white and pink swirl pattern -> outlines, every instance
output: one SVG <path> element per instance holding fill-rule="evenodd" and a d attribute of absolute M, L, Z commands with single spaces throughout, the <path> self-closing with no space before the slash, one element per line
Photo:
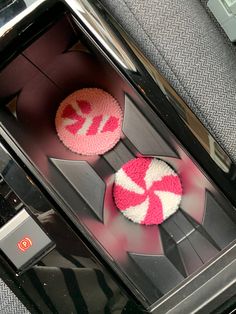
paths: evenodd
<path fill-rule="evenodd" d="M 117 101 L 109 93 L 97 88 L 84 88 L 73 93 L 64 99 L 60 105 L 56 113 L 55 124 L 58 136 L 65 146 L 74 152 L 85 155 L 99 155 L 105 153 L 114 147 L 120 139 L 122 131 L 122 111 Z"/>
<path fill-rule="evenodd" d="M 114 186 L 113 187 L 113 194 L 116 205 L 123 214 L 125 216 L 136 223 L 148 225 L 157 224 L 161 224 L 166 219 L 177 211 L 181 200 L 182 192 L 182 188 L 180 180 L 178 176 L 172 168 L 166 163 L 164 161 L 153 158 L 136 158 L 128 162 L 116 173 Z"/>

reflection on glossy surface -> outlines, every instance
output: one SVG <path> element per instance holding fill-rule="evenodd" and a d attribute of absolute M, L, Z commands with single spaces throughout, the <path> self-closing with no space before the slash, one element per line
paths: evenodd
<path fill-rule="evenodd" d="M 186 124 L 189 128 L 193 134 L 199 141 L 209 154 L 215 162 L 224 172 L 228 173 L 233 163 L 225 152 L 214 139 L 212 136 L 188 106 L 175 91 L 165 79 L 151 63 L 140 51 L 133 43 L 124 31 L 117 25 L 116 25 L 125 41 L 129 46 L 142 64 L 145 68 L 148 73 L 166 96 L 173 105 L 176 111 Z M 139 86 L 140 91 L 146 95 L 144 86 Z"/>
<path fill-rule="evenodd" d="M 63 0 L 67 5 L 71 7 L 77 17 L 82 23 L 92 38 L 95 39 L 100 47 L 111 56 L 121 70 L 129 79 L 135 83 L 141 93 L 151 101 L 169 127 L 175 132 L 178 138 L 198 161 L 203 168 L 207 166 L 207 170 L 217 183 L 232 200 L 233 198 L 233 189 L 236 187 L 235 168 L 230 159 L 185 103 L 161 75 L 133 43 L 128 36 L 109 16 L 101 5 L 97 1 L 81 0 Z M 32 12 L 36 15 L 36 8 L 45 5 L 45 8 L 53 5 L 54 1 L 38 0 L 21 14 L 17 18 L 11 25 L 8 22 L 4 27 L 0 28 L 0 34 L 7 43 L 9 39 L 8 36 L 3 36 L 14 30 L 13 26 L 18 22 L 27 18 Z M 160 98 L 160 94 L 156 88 L 158 86 L 166 96 L 169 102 L 163 101 L 163 107 L 157 107 L 156 100 Z M 184 128 L 179 119 L 173 119 L 173 113 L 176 117 L 176 113 L 185 125 Z M 202 153 L 198 153 L 201 148 Z M 23 28 L 25 23 L 22 23 Z M 186 126 L 189 131 L 187 132 Z"/>
<path fill-rule="evenodd" d="M 46 1 L 47 0 L 25 0 L 27 1 L 20 0 L 16 0 L 14 1 L 9 1 L 12 3 L 7 6 L 4 6 L 4 9 L 2 9 L 3 14 L 4 18 L 2 16 L 1 22 L 2 22 L 0 26 L 0 37 L 7 35 L 10 31 L 14 31 L 14 27 L 26 16 L 32 12 L 38 6 L 42 3 Z M 1 10 L 0 12 L 0 19 L 1 17 Z"/>
<path fill-rule="evenodd" d="M 231 160 L 199 120 L 193 113 L 184 101 L 183 101 L 169 84 L 157 70 L 137 48 L 117 24 L 116 26 L 125 41 L 129 46 L 145 68 L 148 73 L 172 103 L 174 108 L 189 128 L 193 134 L 199 141 L 209 154 L 214 161 L 224 172 L 228 173 L 232 164 Z M 87 0 L 80 1 L 72 0 L 66 0 L 65 2 L 71 6 L 81 20 L 90 30 L 104 48 L 127 70 L 133 72 L 138 72 L 141 71 L 134 67 L 135 62 L 130 53 L 122 48 L 121 42 L 114 30 L 109 26 L 99 11 L 94 8 Z M 144 85 L 140 85 L 140 91 L 146 94 Z M 127 60 L 130 62 L 121 62 L 121 60 Z"/>
<path fill-rule="evenodd" d="M 97 38 L 101 43 L 118 62 L 119 62 L 121 66 L 130 71 L 136 72 L 137 71 L 133 61 L 131 59 L 125 47 L 112 30 L 107 22 L 102 17 L 99 11 L 95 9 L 95 8 L 89 1 L 85 0 L 79 0 L 81 1 L 73 0 L 64 0 L 74 10 L 76 14 L 81 20 Z M 78 22 L 75 20 L 76 24 Z"/>
<path fill-rule="evenodd" d="M 135 61 L 131 54 L 127 49 L 122 41 L 128 45 L 141 63 L 149 75 L 164 93 L 172 104 L 179 115 L 190 129 L 192 133 L 199 141 L 203 147 L 221 170 L 228 173 L 232 164 L 231 160 L 223 150 L 182 99 L 178 95 L 174 90 L 155 68 L 136 47 L 129 38 L 117 24 L 116 27 L 120 32 L 121 36 L 118 37 L 114 30 L 104 17 L 104 11 L 100 11 L 87 0 L 64 0 L 73 10 L 93 35 L 100 43 L 125 70 L 136 73 L 141 72 L 140 74 L 145 75 L 139 67 L 135 66 Z M 146 94 L 146 88 L 142 83 L 139 90 L 145 94 Z M 23 1 L 18 1 L 22 11 L 25 6 L 26 7 Z M 35 1 L 35 5 L 39 6 L 42 1 Z M 101 8 L 99 3 L 97 7 Z M 0 31 L 4 31 L 3 27 Z M 27 15 L 28 11 L 24 13 Z"/>
<path fill-rule="evenodd" d="M 12 19 L 26 8 L 26 5 L 24 1 L 22 0 L 15 0 L 7 1 L 3 0 L 0 4 L 0 27 L 2 26 Z"/>
<path fill-rule="evenodd" d="M 176 112 L 183 120 L 186 124 L 193 134 L 198 140 L 214 161 L 224 172 L 228 173 L 233 165 L 231 160 L 224 150 L 222 149 L 209 132 L 203 125 L 197 117 L 183 100 L 170 85 L 151 63 L 137 48 L 129 39 L 127 35 L 121 30 L 123 36 L 127 41 L 127 43 L 131 48 L 144 66 L 147 71 L 162 91 L 173 105 Z M 145 90 L 142 91 L 145 93 Z"/>
<path fill-rule="evenodd" d="M 201 165 L 217 182 L 229 196 L 229 193 L 236 203 L 236 201 L 232 195 L 236 185 L 235 180 L 235 166 L 229 157 L 195 115 L 184 101 L 178 95 L 165 79 L 141 52 L 135 45 L 130 38 L 114 20 L 110 20 L 106 12 L 102 10 L 103 15 L 100 15 L 100 18 L 110 22 L 111 29 L 110 32 L 116 32 L 117 36 L 122 39 L 125 44 L 130 47 L 130 51 L 126 50 L 130 59 L 136 64 L 136 71 L 139 75 L 126 70 L 125 73 L 130 80 L 135 83 L 141 93 L 151 101 L 163 119 L 174 133 L 179 140 L 183 143 Z M 156 90 L 157 85 L 169 101 L 169 104 L 163 100 L 162 106 L 158 106 L 157 101 L 160 97 L 160 93 Z M 182 131 L 187 129 L 181 123 L 181 121 L 176 119 L 177 114 L 191 133 Z M 199 146 L 195 144 L 197 140 L 201 145 L 201 149 L 205 150 L 203 154 L 199 153 Z M 222 178 L 230 181 L 230 184 L 222 182 Z M 96 8 L 100 9 L 99 4 Z M 172 108 L 169 107 L 171 103 Z"/>
<path fill-rule="evenodd" d="M 140 313 L 143 311 L 133 301 L 129 300 L 119 287 L 113 280 L 82 241 L 52 207 L 50 203 L 38 189 L 33 182 L 16 163 L 1 145 L 0 150 L 0 171 L 3 178 L 29 208 L 44 229 L 50 236 L 56 244 L 56 248 L 29 270 L 17 277 L 13 276 L 16 284 L 25 295 L 27 305 L 34 308 L 34 313 L 112 313 L 117 311 L 117 313 Z M 13 283 L 5 278 L 8 284 L 12 285 Z M 8 266 L 8 272 L 13 274 L 13 272 Z M 0 186 L 0 195 L 4 191 Z M 0 273 L 4 264 L 0 264 Z"/>
<path fill-rule="evenodd" d="M 24 280 L 24 287 L 27 291 L 31 291 L 30 287 L 36 288 L 40 295 L 41 299 L 41 309 L 44 314 L 48 310 L 54 313 L 100 313 L 113 312 L 116 310 L 120 313 L 124 309 L 128 300 L 126 298 L 110 277 L 97 262 L 96 260 L 80 240 L 65 225 L 61 219 L 52 210 L 48 212 L 38 216 L 38 218 L 46 230 L 50 230 L 51 235 L 57 243 L 57 250 L 55 250 L 48 255 L 36 266 L 25 274 L 22 279 Z M 63 236 L 61 231 L 63 229 Z"/>

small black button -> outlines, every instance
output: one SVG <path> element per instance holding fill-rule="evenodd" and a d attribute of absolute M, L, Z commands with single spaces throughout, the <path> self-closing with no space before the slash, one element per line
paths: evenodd
<path fill-rule="evenodd" d="M 4 254 L 9 258 L 16 268 L 21 270 L 31 263 L 35 259 L 36 259 L 42 254 L 43 254 L 54 245 L 50 239 L 41 228 L 28 213 L 24 210 L 19 213 L 0 229 L 0 247 Z"/>
<path fill-rule="evenodd" d="M 7 198 L 6 198 L 9 203 L 16 211 L 17 212 L 24 207 L 24 205 L 21 200 L 17 197 L 15 193 L 11 191 L 7 196 Z"/>

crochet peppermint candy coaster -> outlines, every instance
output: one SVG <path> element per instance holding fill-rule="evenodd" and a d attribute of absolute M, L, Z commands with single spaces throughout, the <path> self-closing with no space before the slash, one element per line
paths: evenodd
<path fill-rule="evenodd" d="M 62 142 L 71 150 L 79 154 L 90 155 L 95 155 L 102 154 L 114 147 L 121 137 L 122 117 L 122 111 L 117 101 L 108 93 L 100 89 L 94 88 L 86 88 L 77 91 L 67 97 L 60 105 L 56 114 L 55 122 L 57 133 Z"/>
<path fill-rule="evenodd" d="M 113 188 L 113 194 L 116 205 L 123 215 L 136 223 L 148 225 L 157 224 L 161 224 L 166 219 L 177 211 L 181 200 L 182 192 L 182 187 L 179 177 L 169 165 L 163 161 L 153 158 L 136 158 L 126 163 L 115 175 L 115 182 Z"/>

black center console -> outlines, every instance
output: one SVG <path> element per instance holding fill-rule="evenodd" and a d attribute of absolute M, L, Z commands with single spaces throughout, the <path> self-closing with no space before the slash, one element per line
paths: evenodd
<path fill-rule="evenodd" d="M 162 313 L 177 306 L 182 307 L 182 313 L 188 313 L 195 301 L 204 304 L 206 295 L 196 295 L 201 290 L 209 293 L 208 298 L 216 298 L 216 288 L 222 277 L 235 276 L 232 271 L 235 260 L 236 220 L 234 186 L 234 165 L 193 115 L 159 74 L 155 72 L 133 44 L 111 19 L 99 4 L 86 1 L 52 1 L 46 5 L 42 3 L 33 14 L 22 20 L 16 35 L 5 33 L 3 37 L 4 46 L 0 77 L 0 112 L 1 134 L 3 141 L 29 172 L 47 196 L 58 207 L 58 211 L 85 240 L 144 308 Z M 115 205 L 112 196 L 114 174 L 126 161 L 139 156 L 160 158 L 172 166 L 180 176 L 183 188 L 183 196 L 180 210 L 159 226 L 145 226 L 132 223 L 120 214 Z M 111 151 L 100 156 L 85 156 L 76 154 L 68 150 L 57 137 L 54 120 L 59 103 L 70 93 L 84 87 L 97 87 L 109 92 L 121 105 L 124 117 L 121 140 Z M 16 205 L 7 205 L 11 200 L 7 193 L 18 193 L 12 188 L 5 194 L 4 189 L 6 168 L 3 168 L 0 191 L 0 217 L 1 221 L 0 238 L 1 250 L 16 272 L 25 271 L 42 258 L 57 245 L 47 228 L 48 236 L 40 226 L 40 219 L 31 207 L 27 207 L 16 198 Z M 18 247 L 25 254 L 19 262 L 14 254 Z M 61 229 L 60 238 L 66 237 L 65 231 Z M 12 241 L 16 244 L 13 251 L 9 248 Z M 192 295 L 193 304 L 185 302 Z M 194 122 L 198 127 L 198 133 L 193 130 Z M 38 249 L 32 251 L 35 241 Z"/>

